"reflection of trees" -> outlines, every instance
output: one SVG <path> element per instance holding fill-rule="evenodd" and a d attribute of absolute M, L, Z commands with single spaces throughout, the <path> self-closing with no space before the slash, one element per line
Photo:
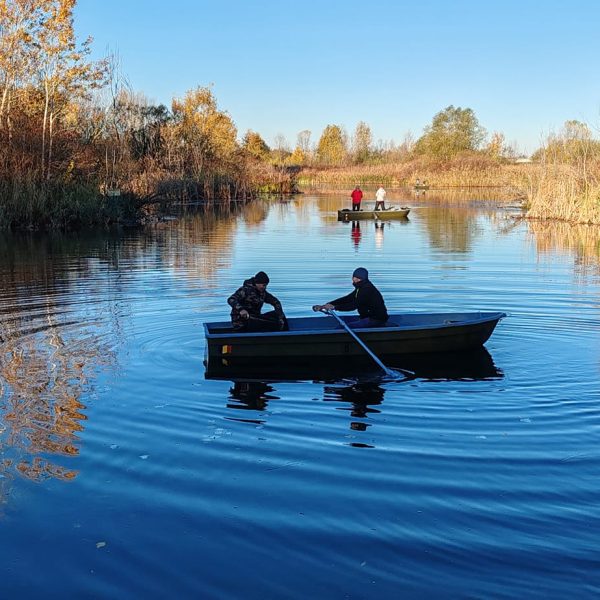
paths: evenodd
<path fill-rule="evenodd" d="M 16 474 L 38 481 L 48 477 L 68 480 L 76 476 L 76 470 L 58 463 L 79 454 L 79 437 L 87 419 L 85 402 L 100 370 L 117 367 L 115 348 L 124 342 L 124 317 L 132 310 L 126 300 L 131 286 L 138 293 L 139 281 L 129 275 L 131 271 L 160 270 L 186 276 L 188 287 L 208 288 L 217 270 L 229 264 L 236 221 L 232 216 L 236 210 L 220 213 L 201 211 L 180 220 L 126 233 L 105 231 L 63 234 L 3 235 L 0 239 L 0 284 L 4 300 L 0 308 L 0 335 L 3 339 L 0 368 L 0 494 L 6 493 L 7 482 Z"/>
<path fill-rule="evenodd" d="M 51 301 L 47 303 L 44 326 L 38 316 L 34 332 L 23 335 L 21 327 L 28 317 L 14 316 L 3 324 L 3 352 L 0 356 L 0 376 L 3 383 L 0 410 L 5 429 L 0 440 L 4 460 L 0 467 L 2 473 L 16 469 L 21 475 L 37 481 L 50 477 L 67 480 L 76 477 L 76 471 L 53 463 L 46 455 L 71 456 L 78 454 L 78 433 L 83 430 L 83 423 L 86 419 L 81 396 L 88 391 L 89 380 L 100 367 L 114 364 L 114 353 L 101 338 L 90 331 L 82 339 L 80 329 L 60 324 L 60 318 L 53 315 L 54 306 Z"/>
<path fill-rule="evenodd" d="M 550 221 L 533 221 L 528 221 L 529 231 L 532 236 L 539 254 L 546 254 L 558 251 L 571 253 L 574 257 L 575 270 L 581 274 L 591 273 L 597 275 L 600 271 L 600 227 L 592 225 L 574 224 Z"/>
<path fill-rule="evenodd" d="M 188 284 L 203 288 L 212 287 L 217 271 L 230 266 L 231 251 L 236 224 L 234 217 L 240 212 L 238 208 L 226 208 L 219 211 L 201 209 L 188 213 L 186 217 L 174 222 L 160 224 L 156 227 L 148 229 L 129 242 L 134 244 L 134 252 L 136 256 L 142 252 L 153 256 L 155 261 L 150 267 L 154 269 L 158 266 L 181 273 L 188 278 Z M 240 210 L 250 208 L 248 204 Z"/>
<path fill-rule="evenodd" d="M 242 211 L 242 216 L 245 223 L 249 226 L 255 226 L 261 224 L 266 219 L 268 212 L 268 207 L 265 202 L 257 201 L 243 206 Z"/>
<path fill-rule="evenodd" d="M 418 213 L 424 224 L 432 246 L 448 252 L 469 252 L 477 236 L 483 231 L 478 223 L 476 213 L 466 208 L 435 205 Z"/>

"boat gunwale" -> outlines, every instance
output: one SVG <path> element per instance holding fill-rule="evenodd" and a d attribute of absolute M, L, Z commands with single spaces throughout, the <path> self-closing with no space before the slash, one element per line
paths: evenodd
<path fill-rule="evenodd" d="M 378 210 L 372 209 L 362 209 L 358 211 L 354 211 L 350 209 L 338 209 L 337 211 L 338 215 L 352 215 L 352 214 L 356 215 L 357 213 L 362 215 L 383 214 L 397 214 L 401 213 L 407 215 L 410 213 L 411 209 L 410 207 L 393 207 L 395 208 Z"/>
<path fill-rule="evenodd" d="M 488 316 L 477 319 L 437 323 L 426 325 L 400 325 L 354 330 L 359 334 L 382 333 L 388 332 L 395 333 L 406 331 L 458 328 L 467 325 L 479 325 L 493 321 L 497 322 L 507 317 L 507 313 L 499 311 L 486 313 Z M 298 331 L 281 331 L 247 332 L 211 333 L 208 328 L 212 323 L 203 323 L 206 340 L 217 340 L 235 337 L 241 339 L 263 339 L 269 337 L 298 337 L 319 335 L 320 336 L 346 333 L 342 327 L 331 329 L 310 329 Z M 410 315 L 441 314 L 451 315 L 453 313 L 399 313 L 390 315 L 391 320 L 396 316 Z"/>

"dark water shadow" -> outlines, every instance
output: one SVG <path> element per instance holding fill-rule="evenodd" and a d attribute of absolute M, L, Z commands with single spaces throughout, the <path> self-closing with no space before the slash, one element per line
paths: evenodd
<path fill-rule="evenodd" d="M 414 373 L 415 378 L 433 381 L 481 381 L 502 379 L 504 375 L 503 371 L 496 366 L 490 352 L 483 347 L 478 349 L 466 352 L 438 353 L 423 355 L 394 357 L 388 358 L 385 364 L 391 367 L 410 371 Z"/>
<path fill-rule="evenodd" d="M 227 380 L 239 383 L 244 382 L 259 382 L 263 383 L 293 381 L 310 381 L 324 383 L 342 382 L 363 383 L 382 383 L 382 379 L 385 374 L 366 356 L 310 362 L 304 361 L 299 362 L 283 358 L 277 361 L 249 361 L 239 364 L 208 363 L 205 373 L 205 378 Z M 435 381 L 475 381 L 501 379 L 505 374 L 496 366 L 490 353 L 483 347 L 472 351 L 447 353 L 435 353 L 419 355 L 397 355 L 380 357 L 386 366 L 404 371 L 411 379 L 421 379 Z"/>

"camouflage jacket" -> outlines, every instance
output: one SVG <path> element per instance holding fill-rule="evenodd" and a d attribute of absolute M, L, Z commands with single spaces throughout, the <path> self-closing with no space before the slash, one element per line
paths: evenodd
<path fill-rule="evenodd" d="M 262 307 L 264 303 L 271 304 L 278 315 L 283 316 L 282 306 L 279 300 L 274 296 L 265 290 L 261 291 L 255 286 L 254 277 L 244 281 L 243 286 L 230 296 L 227 301 L 231 308 L 231 319 L 234 326 L 243 324 L 244 320 L 240 317 L 240 311 L 243 309 L 247 310 L 250 315 L 256 317 L 260 316 Z"/>

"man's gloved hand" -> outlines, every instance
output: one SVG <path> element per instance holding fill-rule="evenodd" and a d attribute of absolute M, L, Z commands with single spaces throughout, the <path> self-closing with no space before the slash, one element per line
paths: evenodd
<path fill-rule="evenodd" d="M 327 303 L 323 305 L 315 305 L 312 307 L 313 311 L 318 312 L 322 310 L 333 310 L 334 306 L 329 303 Z"/>
<path fill-rule="evenodd" d="M 249 319 L 249 315 L 250 316 L 247 310 L 243 309 L 239 312 L 241 318 L 244 319 Z"/>

